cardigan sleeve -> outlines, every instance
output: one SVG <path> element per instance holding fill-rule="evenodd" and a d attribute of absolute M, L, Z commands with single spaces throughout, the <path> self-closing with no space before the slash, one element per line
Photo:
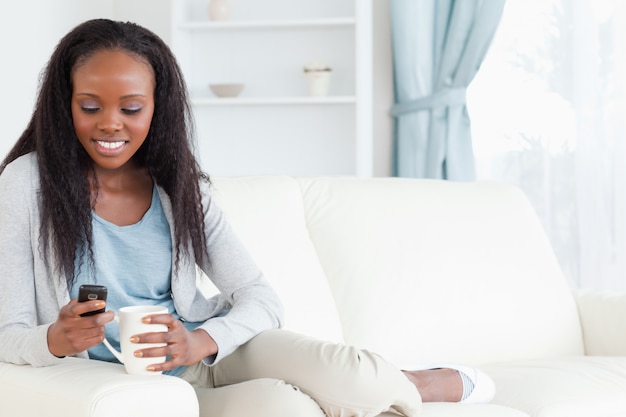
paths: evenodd
<path fill-rule="evenodd" d="M 264 330 L 281 327 L 283 320 L 283 306 L 278 296 L 254 261 L 252 257 L 231 227 L 222 211 L 215 201 L 207 184 L 203 181 L 201 187 L 203 194 L 203 203 L 208 251 L 208 262 L 200 266 L 232 307 L 225 315 L 210 319 L 199 327 L 209 333 L 217 343 L 219 350 L 217 356 L 204 362 L 215 363 Z"/>
<path fill-rule="evenodd" d="M 40 216 L 37 207 L 37 181 L 33 167 L 37 158 L 32 154 L 20 158 L 7 166 L 0 177 L 0 361 L 38 366 L 50 365 L 62 361 L 50 353 L 47 344 L 47 332 L 49 324 L 39 324 L 38 315 L 40 309 L 36 298 L 35 259 L 39 254 L 39 226 L 33 225 L 32 219 Z M 57 308 L 56 299 L 46 300 L 52 310 Z"/>

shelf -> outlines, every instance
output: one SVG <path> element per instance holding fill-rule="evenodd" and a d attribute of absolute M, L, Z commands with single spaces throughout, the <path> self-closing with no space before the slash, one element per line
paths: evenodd
<path fill-rule="evenodd" d="M 226 21 L 210 20 L 206 10 L 207 0 L 168 0 L 171 9 L 168 27 L 172 49 L 179 60 L 186 79 L 198 137 L 198 155 L 215 175 L 248 175 L 265 174 L 288 175 L 372 175 L 371 105 L 372 21 L 371 1 L 351 0 L 237 0 L 237 6 L 233 5 L 232 18 Z M 302 67 L 311 61 L 323 61 L 334 68 L 328 96 L 311 97 Z M 222 98 L 210 93 L 209 83 L 244 82 L 250 87 L 237 97 Z M 141 0 L 146 6 L 154 0 Z"/>
<path fill-rule="evenodd" d="M 181 23 L 178 27 L 185 30 L 196 31 L 225 30 L 254 29 L 289 29 L 312 28 L 347 27 L 356 25 L 356 18 L 326 18 L 324 19 L 308 19 L 286 20 L 268 20 L 234 21 L 219 22 L 207 21 L 192 21 Z"/>
<path fill-rule="evenodd" d="M 271 97 L 245 98 L 222 98 L 210 97 L 202 98 L 196 97 L 191 100 L 192 104 L 196 106 L 232 106 L 277 105 L 307 105 L 330 104 L 356 104 L 356 97 L 352 96 L 329 96 L 327 97 Z"/>

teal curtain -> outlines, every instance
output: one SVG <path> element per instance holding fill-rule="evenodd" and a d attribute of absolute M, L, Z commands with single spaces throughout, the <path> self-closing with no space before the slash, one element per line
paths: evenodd
<path fill-rule="evenodd" d="M 475 168 L 469 118 L 466 107 L 466 89 L 478 70 L 490 44 L 501 17 L 505 0 L 390 0 L 390 9 L 393 57 L 395 103 L 390 112 L 395 119 L 394 128 L 394 175 L 405 177 L 432 178 L 466 181 L 475 179 Z"/>

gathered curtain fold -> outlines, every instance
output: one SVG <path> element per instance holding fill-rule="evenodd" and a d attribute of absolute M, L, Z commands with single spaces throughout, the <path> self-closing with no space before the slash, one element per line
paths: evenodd
<path fill-rule="evenodd" d="M 475 168 L 469 118 L 466 107 L 466 89 L 478 70 L 500 21 L 505 0 L 390 0 L 390 9 L 393 57 L 395 103 L 389 113 L 395 118 L 394 129 L 394 175 L 404 177 L 432 178 L 456 180 L 475 180 Z"/>

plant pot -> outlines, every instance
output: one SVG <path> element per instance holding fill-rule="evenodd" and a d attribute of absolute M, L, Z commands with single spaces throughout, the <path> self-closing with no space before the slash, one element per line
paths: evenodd
<path fill-rule="evenodd" d="M 324 70 L 309 70 L 304 72 L 307 78 L 308 90 L 310 96 L 316 97 L 320 97 L 327 96 L 328 94 L 332 72 L 331 70 L 328 69 Z"/>
<path fill-rule="evenodd" d="M 210 0 L 209 4 L 209 8 L 208 12 L 210 20 L 215 21 L 224 21 L 229 20 L 230 16 L 230 5 L 229 0 Z"/>

